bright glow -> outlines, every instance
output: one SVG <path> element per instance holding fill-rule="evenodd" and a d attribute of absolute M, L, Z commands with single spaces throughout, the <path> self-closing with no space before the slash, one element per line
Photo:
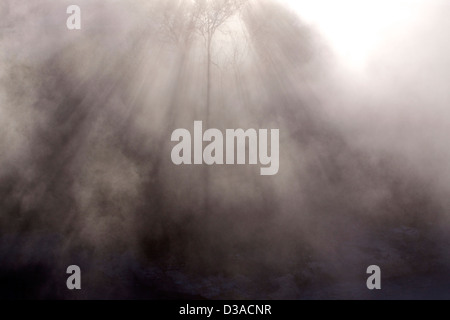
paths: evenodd
<path fill-rule="evenodd" d="M 350 67 L 359 70 L 364 68 L 370 56 L 376 53 L 382 47 L 384 39 L 394 32 L 404 32 L 407 27 L 412 24 L 418 16 L 426 1 L 401 0 L 289 0 L 284 0 L 298 13 L 305 22 L 315 27 L 325 38 L 339 57 Z"/>

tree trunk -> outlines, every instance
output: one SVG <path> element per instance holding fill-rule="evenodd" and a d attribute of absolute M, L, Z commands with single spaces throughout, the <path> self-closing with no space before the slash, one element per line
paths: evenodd
<path fill-rule="evenodd" d="M 207 89 L 206 96 L 206 116 L 205 127 L 209 129 L 210 121 L 211 96 L 211 63 L 212 65 L 211 56 L 211 51 L 212 35 L 209 35 L 207 45 L 207 86 L 206 91 Z M 210 186 L 210 169 L 208 165 L 205 165 L 204 176 L 204 213 L 209 215 L 210 207 L 210 190 L 209 192 Z"/>
<path fill-rule="evenodd" d="M 208 126 L 209 125 L 211 97 L 211 62 L 212 64 L 211 57 L 211 43 L 212 41 L 211 36 L 208 38 L 207 51 L 207 87 L 206 108 L 206 126 Z"/>

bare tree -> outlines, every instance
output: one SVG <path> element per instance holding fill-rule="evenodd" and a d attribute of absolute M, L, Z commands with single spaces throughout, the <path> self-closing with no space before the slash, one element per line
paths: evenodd
<path fill-rule="evenodd" d="M 212 59 L 212 45 L 214 36 L 218 30 L 226 21 L 239 12 L 247 1 L 248 0 L 195 0 L 196 29 L 204 39 L 206 47 L 207 63 L 207 69 L 206 108 L 206 122 L 209 122 L 211 102 L 211 67 L 213 62 Z"/>
<path fill-rule="evenodd" d="M 214 37 L 221 26 L 223 26 L 230 18 L 238 13 L 247 1 L 248 0 L 194 0 L 195 30 L 203 37 L 206 48 L 206 106 L 205 104 L 206 112 L 205 122 L 207 127 L 210 121 L 211 97 L 211 93 L 212 79 L 211 70 L 213 62 L 212 59 L 212 46 Z M 208 167 L 204 172 L 204 213 L 208 213 L 210 208 L 209 201 L 210 201 L 209 188 L 210 180 Z"/>
<path fill-rule="evenodd" d="M 175 56 L 173 70 L 177 70 L 173 74 L 173 93 L 165 116 L 168 130 L 170 130 L 174 125 L 178 108 L 180 107 L 180 96 L 179 92 L 183 85 L 183 76 L 192 47 L 195 42 L 196 35 L 204 42 L 206 59 L 206 88 L 205 123 L 207 126 L 210 121 L 212 76 L 213 57 L 212 57 L 214 37 L 220 29 L 224 31 L 223 27 L 229 19 L 238 14 L 247 0 L 167 0 L 161 3 L 157 2 L 153 8 L 153 16 L 157 18 L 156 22 L 158 31 L 162 41 L 172 47 L 175 52 Z M 204 212 L 208 212 L 209 190 L 209 175 L 208 168 L 206 168 L 204 179 L 204 191 L 202 196 L 204 204 Z M 153 164 L 154 171 L 159 175 L 161 164 L 161 157 L 157 156 Z M 158 149 L 161 150 L 166 142 L 164 134 L 158 141 Z M 158 207 L 163 204 L 157 204 Z"/>

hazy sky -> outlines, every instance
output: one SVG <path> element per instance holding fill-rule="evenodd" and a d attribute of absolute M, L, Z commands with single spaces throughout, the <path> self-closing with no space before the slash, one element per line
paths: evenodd
<path fill-rule="evenodd" d="M 321 34 L 327 39 L 334 50 L 348 67 L 358 70 L 364 68 L 370 60 L 375 58 L 384 51 L 384 47 L 397 36 L 407 37 L 406 32 L 412 37 L 415 30 L 431 18 L 434 10 L 441 9 L 445 1 L 439 1 L 373 0 L 362 1 L 354 0 L 344 0 L 340 1 L 326 0 L 311 1 L 307 0 L 279 0 L 285 2 L 293 8 L 305 22 L 319 29 Z"/>

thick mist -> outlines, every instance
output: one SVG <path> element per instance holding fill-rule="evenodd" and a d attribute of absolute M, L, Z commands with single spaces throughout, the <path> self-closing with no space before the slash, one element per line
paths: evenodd
<path fill-rule="evenodd" d="M 447 84 L 449 80 L 448 4 L 433 2 L 424 13 L 428 17 L 392 31 L 358 73 L 349 69 L 325 36 L 304 21 L 287 3 L 269 0 L 159 1 L 76 1 L 82 11 L 82 30 L 69 32 L 66 27 L 68 1 L 3 1 L 0 5 L 0 283 L 0 296 L 7 298 L 248 298 L 371 297 L 360 288 L 340 288 L 340 283 L 365 283 L 367 266 L 375 264 L 382 268 L 384 279 L 438 278 L 449 269 L 449 232 L 450 150 L 446 145 L 450 119 Z M 203 121 L 205 128 L 232 129 L 280 129 L 280 170 L 276 176 L 261 176 L 256 166 L 175 166 L 171 160 L 171 132 L 182 127 L 192 131 L 195 120 Z M 81 266 L 84 290 L 70 293 L 65 287 L 66 267 L 73 264 Z"/>

